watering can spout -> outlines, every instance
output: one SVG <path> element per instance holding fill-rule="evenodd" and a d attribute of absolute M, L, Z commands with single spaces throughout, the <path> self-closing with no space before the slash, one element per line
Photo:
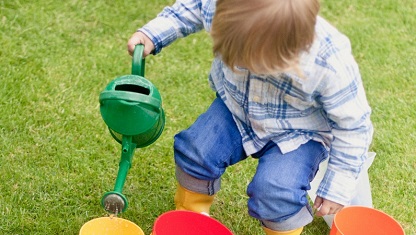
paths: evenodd
<path fill-rule="evenodd" d="M 106 193 L 103 197 L 101 203 L 105 210 L 111 213 L 116 214 L 123 212 L 127 209 L 128 203 L 127 199 L 122 193 L 122 192 L 127 175 L 128 171 L 129 171 L 136 146 L 132 141 L 132 136 L 123 136 L 122 141 L 122 149 L 121 160 L 120 160 L 118 173 L 113 191 Z"/>

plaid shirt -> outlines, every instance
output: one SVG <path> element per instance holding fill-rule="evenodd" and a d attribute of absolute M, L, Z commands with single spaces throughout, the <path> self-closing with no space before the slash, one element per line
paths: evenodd
<path fill-rule="evenodd" d="M 236 123 L 241 133 L 243 143 L 246 153 L 250 155 L 258 151 L 269 141 L 274 141 L 284 153 L 291 151 L 310 140 L 322 142 L 329 151 L 329 164 L 324 178 L 317 191 L 318 196 L 346 205 L 353 197 L 358 176 L 367 157 L 367 153 L 372 137 L 373 130 L 370 118 L 371 110 L 367 101 L 358 67 L 351 53 L 351 47 L 348 39 L 322 18 L 318 17 L 316 28 L 316 39 L 309 51 L 302 54 L 300 58 L 300 68 L 305 78 L 301 78 L 292 73 L 282 73 L 271 76 L 256 75 L 243 68 L 236 68 L 240 72 L 234 73 L 218 58 L 214 59 L 209 77 L 210 85 L 219 95 L 233 114 Z M 154 19 L 139 30 L 149 36 L 155 45 L 155 54 L 175 40 L 204 29 L 209 33 L 215 9 L 215 0 L 178 0 L 173 6 L 167 7 Z"/>

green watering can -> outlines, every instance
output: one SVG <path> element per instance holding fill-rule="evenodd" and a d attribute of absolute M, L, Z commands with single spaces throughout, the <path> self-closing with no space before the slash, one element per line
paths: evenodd
<path fill-rule="evenodd" d="M 143 55 L 144 46 L 140 44 L 135 47 L 132 62 L 132 75 L 125 75 L 117 78 L 110 82 L 102 92 L 99 97 L 101 115 L 110 132 L 114 139 L 122 145 L 121 158 L 118 173 L 115 184 L 114 190 L 106 193 L 102 196 L 101 204 L 105 210 L 113 214 L 117 214 L 125 211 L 128 205 L 127 199 L 122 193 L 127 174 L 130 168 L 135 149 L 148 146 L 158 139 L 163 130 L 165 122 L 165 116 L 162 107 L 161 95 L 157 89 L 151 82 L 144 78 L 145 62 Z"/>

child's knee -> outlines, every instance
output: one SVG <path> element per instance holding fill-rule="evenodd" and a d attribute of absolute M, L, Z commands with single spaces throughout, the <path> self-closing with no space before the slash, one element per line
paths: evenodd
<path fill-rule="evenodd" d="M 248 197 L 249 195 L 248 207 L 250 215 L 260 220 L 264 220 L 277 221 L 284 220 L 293 216 L 303 210 L 301 209 L 308 205 L 307 192 L 294 182 L 286 182 L 289 180 L 285 177 L 279 177 L 278 174 L 270 177 L 267 172 L 265 172 L 258 174 L 258 172 L 249 185 L 247 191 Z M 302 213 L 302 217 L 308 217 Z"/>

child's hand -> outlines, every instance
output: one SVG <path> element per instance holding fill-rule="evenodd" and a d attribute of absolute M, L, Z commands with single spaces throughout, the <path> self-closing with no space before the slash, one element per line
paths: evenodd
<path fill-rule="evenodd" d="M 143 57 L 145 57 L 151 53 L 154 49 L 154 43 L 150 40 L 151 39 L 144 34 L 145 33 L 139 32 L 135 32 L 130 38 L 127 45 L 127 48 L 130 55 L 133 55 L 134 49 L 137 44 L 143 44 L 144 46 L 144 50 Z"/>
<path fill-rule="evenodd" d="M 316 215 L 317 216 L 322 216 L 326 215 L 335 214 L 341 210 L 344 206 L 335 202 L 328 200 L 325 199 L 318 196 L 316 198 L 313 206 L 314 210 L 317 210 Z"/>

